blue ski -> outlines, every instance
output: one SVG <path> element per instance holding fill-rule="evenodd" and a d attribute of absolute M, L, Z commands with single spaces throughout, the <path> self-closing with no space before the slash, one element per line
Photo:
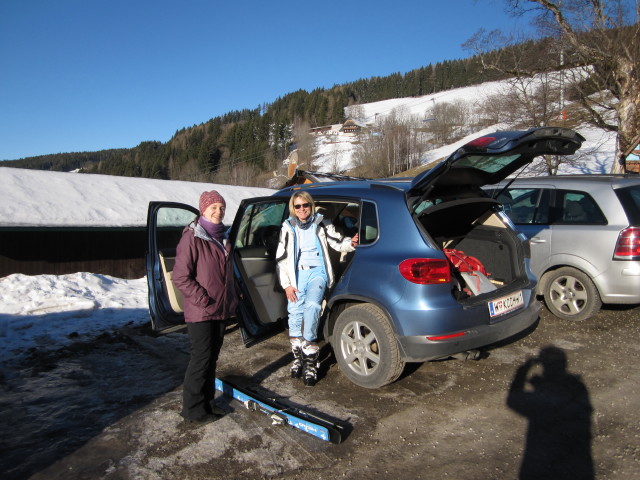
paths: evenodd
<path fill-rule="evenodd" d="M 215 388 L 226 396 L 238 400 L 249 410 L 258 411 L 268 415 L 274 424 L 285 424 L 321 439 L 337 444 L 341 443 L 342 438 L 341 427 L 327 419 L 311 413 L 292 407 L 287 406 L 275 400 L 261 395 L 238 386 L 228 381 L 215 378 Z"/>

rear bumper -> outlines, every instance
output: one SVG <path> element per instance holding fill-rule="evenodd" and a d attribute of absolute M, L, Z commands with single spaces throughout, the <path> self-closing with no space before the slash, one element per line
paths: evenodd
<path fill-rule="evenodd" d="M 411 362 L 422 362 L 445 357 L 461 352 L 488 346 L 497 342 L 507 339 L 523 332 L 532 326 L 538 320 L 541 307 L 541 303 L 537 301 L 531 301 L 527 307 L 518 313 L 493 324 L 477 326 L 465 331 L 465 335 L 442 341 L 432 341 L 423 336 L 406 336 L 398 338 L 404 361 Z"/>
<path fill-rule="evenodd" d="M 636 304 L 640 303 L 640 261 L 632 261 L 626 262 L 621 261 L 613 263 L 611 268 L 595 279 L 603 302 L 611 304 Z"/>

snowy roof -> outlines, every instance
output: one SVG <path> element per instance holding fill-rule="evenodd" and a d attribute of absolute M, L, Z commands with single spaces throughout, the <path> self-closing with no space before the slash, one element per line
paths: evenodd
<path fill-rule="evenodd" d="M 188 204 L 197 208 L 200 194 L 204 191 L 217 190 L 227 201 L 226 225 L 232 222 L 241 200 L 250 197 L 271 195 L 275 191 L 270 189 L 194 182 L 161 180 L 88 174 L 56 172 L 0 167 L 0 227 L 32 226 L 49 227 L 145 227 L 149 201 L 170 201 Z"/>

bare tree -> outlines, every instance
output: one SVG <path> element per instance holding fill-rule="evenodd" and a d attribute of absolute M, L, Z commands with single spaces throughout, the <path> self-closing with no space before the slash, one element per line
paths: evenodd
<path fill-rule="evenodd" d="M 623 170 L 623 153 L 629 149 L 632 141 L 640 130 L 640 0 L 504 0 L 513 15 L 534 14 L 534 23 L 538 37 L 550 37 L 555 39 L 556 52 L 545 56 L 544 70 L 549 71 L 572 67 L 574 72 L 582 69 L 581 75 L 588 72 L 588 79 L 575 82 L 574 90 L 576 98 L 589 114 L 588 120 L 594 125 L 617 133 L 617 150 L 614 171 Z M 495 47 L 499 34 L 480 31 L 467 42 L 466 46 L 487 59 L 492 43 Z M 530 77 L 541 70 L 534 69 L 527 72 L 516 68 L 511 73 Z M 484 66 L 504 70 L 496 61 Z"/>
<path fill-rule="evenodd" d="M 307 170 L 315 170 L 316 168 L 314 161 L 317 149 L 314 135 L 310 134 L 310 127 L 308 122 L 297 117 L 294 122 L 293 131 L 293 138 L 298 150 L 298 165 Z"/>
<path fill-rule="evenodd" d="M 527 128 L 552 125 L 568 126 L 574 124 L 580 120 L 574 110 L 567 116 L 561 100 L 561 80 L 564 76 L 564 72 L 551 72 L 537 75 L 533 77 L 515 77 L 504 82 L 503 88 L 497 93 L 477 103 L 477 115 L 482 115 L 485 125 L 505 124 L 512 128 Z M 573 170 L 584 168 L 586 150 L 582 149 L 579 154 L 568 156 L 542 156 L 531 165 L 528 172 L 535 172 L 539 174 L 556 175 L 561 170 L 562 166 L 571 166 Z M 593 158 L 600 152 L 590 147 L 588 154 Z"/>
<path fill-rule="evenodd" d="M 411 115 L 404 109 L 400 108 L 391 111 L 389 115 L 378 118 L 374 133 L 366 137 L 362 135 L 359 147 L 354 153 L 355 174 L 359 176 L 378 178 L 392 176 L 417 166 L 425 149 L 419 129 L 421 121 L 417 116 Z"/>
<path fill-rule="evenodd" d="M 341 170 L 342 160 L 342 152 L 337 144 L 332 144 L 328 164 L 330 173 L 341 173 L 342 169 Z"/>
<path fill-rule="evenodd" d="M 432 134 L 434 143 L 439 146 L 448 144 L 464 136 L 467 130 L 465 126 L 469 124 L 470 116 L 470 110 L 467 103 L 461 100 L 453 102 L 447 102 L 435 103 L 432 108 L 428 110 L 426 114 L 429 119 L 427 130 Z"/>
<path fill-rule="evenodd" d="M 360 104 L 357 104 L 346 107 L 345 111 L 347 118 L 350 118 L 358 120 L 363 120 L 365 117 L 365 110 L 363 105 Z"/>

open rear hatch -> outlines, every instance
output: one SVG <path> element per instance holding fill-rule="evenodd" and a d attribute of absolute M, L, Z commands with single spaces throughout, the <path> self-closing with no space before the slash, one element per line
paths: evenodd
<path fill-rule="evenodd" d="M 453 272 L 458 284 L 454 293 L 459 300 L 470 300 L 482 294 L 500 295 L 500 289 L 511 290 L 525 287 L 529 281 L 524 265 L 524 257 L 529 256 L 527 246 L 511 227 L 508 218 L 501 212 L 500 203 L 483 193 L 481 186 L 497 183 L 529 163 L 537 156 L 546 154 L 559 155 L 573 154 L 585 139 L 570 129 L 545 127 L 524 131 L 497 132 L 476 139 L 466 144 L 437 166 L 416 177 L 407 193 L 407 201 L 409 208 L 435 244 L 441 248 L 451 263 Z"/>

